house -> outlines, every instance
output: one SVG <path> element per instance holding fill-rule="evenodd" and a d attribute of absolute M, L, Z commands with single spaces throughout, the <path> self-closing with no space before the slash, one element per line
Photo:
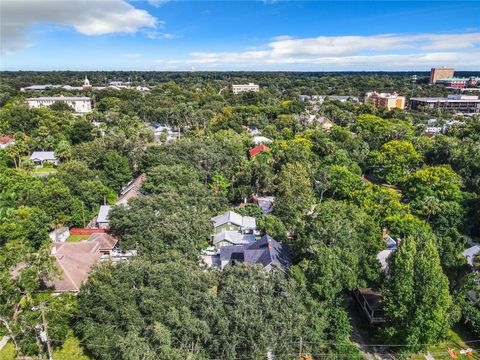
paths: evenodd
<path fill-rule="evenodd" d="M 59 164 L 59 160 L 56 158 L 55 153 L 54 151 L 37 151 L 33 152 L 29 159 L 30 160 L 34 163 L 36 167 L 42 167 L 44 163 L 48 162 L 54 164 L 55 166 Z"/>
<path fill-rule="evenodd" d="M 213 236 L 212 240 L 212 244 L 217 247 L 220 247 L 234 245 L 242 245 L 249 244 L 255 242 L 256 238 L 254 234 L 244 234 L 238 231 L 224 231 Z"/>
<path fill-rule="evenodd" d="M 323 129 L 327 130 L 329 130 L 333 127 L 334 123 L 330 120 L 327 118 L 323 116 L 320 116 L 317 120 L 318 123 Z"/>
<path fill-rule="evenodd" d="M 225 231 L 238 231 L 242 233 L 253 233 L 256 229 L 256 219 L 253 217 L 243 216 L 233 211 L 228 211 L 224 213 L 211 218 L 210 220 L 213 222 L 215 234 L 218 234 Z"/>
<path fill-rule="evenodd" d="M 232 85 L 232 91 L 234 94 L 238 94 L 242 92 L 258 92 L 259 90 L 259 85 L 252 83 L 247 83 L 249 84 L 244 84 Z"/>
<path fill-rule="evenodd" d="M 112 207 L 113 206 L 107 205 L 102 205 L 100 207 L 98 215 L 96 219 L 96 226 L 101 229 L 108 229 L 110 224 L 108 215 Z"/>
<path fill-rule="evenodd" d="M 252 140 L 252 141 L 255 145 L 264 144 L 268 144 L 272 143 L 272 140 L 266 137 L 262 136 L 254 136 Z"/>
<path fill-rule="evenodd" d="M 349 101 L 355 102 L 359 102 L 359 101 L 358 97 L 349 96 L 329 95 L 300 95 L 299 97 L 300 101 L 305 102 L 307 101 L 311 103 L 317 102 L 321 104 L 327 99 L 334 101 L 334 100 L 339 101 L 343 103 Z"/>
<path fill-rule="evenodd" d="M 370 288 L 359 288 L 354 291 L 354 295 L 362 311 L 371 325 L 380 324 L 385 322 L 385 317 L 384 308 L 381 297 L 381 293 L 378 292 Z"/>
<path fill-rule="evenodd" d="M 237 262 L 252 265 L 261 265 L 265 271 L 269 271 L 273 268 L 277 268 L 285 273 L 289 270 L 291 263 L 286 247 L 279 243 L 268 235 L 264 235 L 261 239 L 248 245 L 232 246 L 225 246 L 220 248 L 220 265 L 221 269 L 228 265 L 232 265 Z"/>
<path fill-rule="evenodd" d="M 467 249 L 462 252 L 462 256 L 466 259 L 468 264 L 474 269 L 476 270 L 480 270 L 480 244 L 477 244 Z"/>
<path fill-rule="evenodd" d="M 61 227 L 50 232 L 49 235 L 49 236 L 53 243 L 54 242 L 65 242 L 68 237 L 70 236 L 70 232 L 68 227 Z"/>
<path fill-rule="evenodd" d="M 275 198 L 274 196 L 259 196 L 255 194 L 253 196 L 252 194 L 248 200 L 248 202 L 256 204 L 262 209 L 263 214 L 267 214 L 271 212 L 272 211 Z"/>
<path fill-rule="evenodd" d="M 248 244 L 254 242 L 258 233 L 256 226 L 256 219 L 248 216 L 242 216 L 235 212 L 232 211 L 228 211 L 210 219 L 213 223 L 214 227 L 214 233 L 212 236 L 212 243 L 217 247 Z"/>
<path fill-rule="evenodd" d="M 436 127 L 430 126 L 429 128 L 428 126 L 422 134 L 423 136 L 432 137 L 443 132 L 443 127 Z"/>
<path fill-rule="evenodd" d="M 60 270 L 60 275 L 57 279 L 44 281 L 46 286 L 52 288 L 56 292 L 70 292 L 68 291 L 78 292 L 82 284 L 86 281 L 93 266 L 99 262 L 102 256 L 99 250 L 100 245 L 96 242 L 82 241 L 77 242 L 60 242 L 52 243 L 52 256 L 55 257 L 55 266 Z"/>
<path fill-rule="evenodd" d="M 173 141 L 177 140 L 181 137 L 180 130 L 179 128 L 174 128 L 167 125 L 154 125 L 150 127 L 154 135 L 154 137 L 157 143 L 160 143 Z"/>
<path fill-rule="evenodd" d="M 383 229 L 382 233 L 382 237 L 385 242 L 386 248 L 378 253 L 376 258 L 379 262 L 381 266 L 382 271 L 387 272 L 388 270 L 388 260 L 389 258 L 398 247 L 400 243 L 400 239 L 395 240 L 388 234 L 386 229 Z"/>
<path fill-rule="evenodd" d="M 252 158 L 257 155 L 261 152 L 267 151 L 266 152 L 272 151 L 271 150 L 271 149 L 263 144 L 259 144 L 261 145 L 255 146 L 255 147 L 250 149 L 249 152 L 250 158 Z"/>
<path fill-rule="evenodd" d="M 95 233 L 91 234 L 87 240 L 88 241 L 92 242 L 96 242 L 100 245 L 98 249 L 101 254 L 104 255 L 110 256 L 111 255 L 114 248 L 117 244 L 118 243 L 118 239 L 107 233 L 101 232 L 103 233 Z"/>
<path fill-rule="evenodd" d="M 145 180 L 146 176 L 145 174 L 142 174 L 133 180 L 122 189 L 120 193 L 120 198 L 117 200 L 116 205 L 120 205 L 124 206 L 127 205 L 128 200 L 135 197 L 139 196 L 141 193 L 141 188 Z"/>
<path fill-rule="evenodd" d="M 81 286 L 88 278 L 90 272 L 94 266 L 103 259 L 108 259 L 117 243 L 117 239 L 106 233 L 94 233 L 87 240 L 75 242 L 56 242 L 52 243 L 52 255 L 55 259 L 55 264 L 61 273 L 60 277 L 53 280 L 45 281 L 45 285 L 52 288 L 56 292 L 78 292 Z"/>
<path fill-rule="evenodd" d="M 213 223 L 214 227 L 214 233 L 212 236 L 212 243 L 217 247 L 248 244 L 254 242 L 258 233 L 256 226 L 256 219 L 248 216 L 242 216 L 235 212 L 231 211 L 228 211 L 210 219 Z"/>
<path fill-rule="evenodd" d="M 4 137 L 0 137 L 0 149 L 5 149 L 6 147 L 15 143 L 15 139 L 9 136 L 2 136 Z"/>

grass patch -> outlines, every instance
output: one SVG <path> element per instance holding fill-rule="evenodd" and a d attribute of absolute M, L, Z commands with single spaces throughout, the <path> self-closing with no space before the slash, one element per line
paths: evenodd
<path fill-rule="evenodd" d="M 467 343 L 468 341 L 477 340 L 462 326 L 457 325 L 449 330 L 447 338 L 445 341 L 438 345 L 430 347 L 426 350 L 437 360 L 450 360 L 451 358 L 447 351 L 448 347 L 454 349 L 458 356 L 458 360 L 465 359 L 471 359 L 480 360 L 480 342 Z M 473 356 L 469 357 L 464 355 L 460 355 L 459 352 L 462 349 L 466 349 L 469 348 L 473 349 Z M 423 354 L 412 355 L 411 360 L 426 360 Z"/>
<path fill-rule="evenodd" d="M 12 342 L 8 342 L 0 351 L 0 359 L 5 360 L 15 360 L 16 358 L 16 352 L 14 344 Z"/>
<path fill-rule="evenodd" d="M 53 351 L 53 358 L 56 360 L 90 360 L 90 358 L 86 355 L 84 353 L 79 340 L 75 337 L 71 331 L 70 331 L 65 342 L 62 347 Z M 2 350 L 0 350 L 0 359 L 5 360 L 16 360 L 16 351 L 14 346 L 12 342 L 8 342 Z"/>
<path fill-rule="evenodd" d="M 41 167 L 39 168 L 35 168 L 34 170 L 34 174 L 38 176 L 42 176 L 49 175 L 57 173 L 57 169 L 55 168 L 45 168 Z"/>
<path fill-rule="evenodd" d="M 76 242 L 88 239 L 90 235 L 70 235 L 66 240 L 66 242 Z"/>
<path fill-rule="evenodd" d="M 81 347 L 79 339 L 77 338 L 70 332 L 68 335 L 66 340 L 61 348 L 54 351 L 53 356 L 55 360 L 69 360 L 73 359 L 78 360 L 91 360 L 88 356 L 84 354 L 82 347 Z"/>

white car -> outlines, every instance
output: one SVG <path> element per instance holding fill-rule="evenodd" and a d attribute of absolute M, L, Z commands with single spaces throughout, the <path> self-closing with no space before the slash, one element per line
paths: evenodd
<path fill-rule="evenodd" d="M 219 252 L 212 246 L 206 248 L 201 251 L 203 255 L 213 256 L 218 254 Z"/>

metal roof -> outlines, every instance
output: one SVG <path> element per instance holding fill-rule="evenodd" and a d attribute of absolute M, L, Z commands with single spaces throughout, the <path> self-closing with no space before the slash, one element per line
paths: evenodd
<path fill-rule="evenodd" d="M 45 161 L 52 160 L 56 161 L 57 159 L 54 151 L 34 151 L 30 157 L 30 160 L 36 160 Z"/>
<path fill-rule="evenodd" d="M 90 97 L 66 97 L 61 96 L 57 97 L 41 97 L 31 98 L 27 98 L 26 101 L 90 101 Z"/>
<path fill-rule="evenodd" d="M 101 205 L 99 211 L 97 218 L 97 222 L 100 223 L 108 223 L 109 221 L 108 215 L 112 207 L 113 206 L 107 205 Z"/>

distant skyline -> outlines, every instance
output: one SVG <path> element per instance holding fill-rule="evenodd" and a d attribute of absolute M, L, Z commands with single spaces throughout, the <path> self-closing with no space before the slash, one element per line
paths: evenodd
<path fill-rule="evenodd" d="M 146 1 L 96 0 L 1 0 L 0 70 L 149 70 L 266 71 L 427 71 L 432 67 L 448 66 L 460 70 L 480 71 L 480 1 L 291 1 L 182 1 L 152 0 Z"/>

